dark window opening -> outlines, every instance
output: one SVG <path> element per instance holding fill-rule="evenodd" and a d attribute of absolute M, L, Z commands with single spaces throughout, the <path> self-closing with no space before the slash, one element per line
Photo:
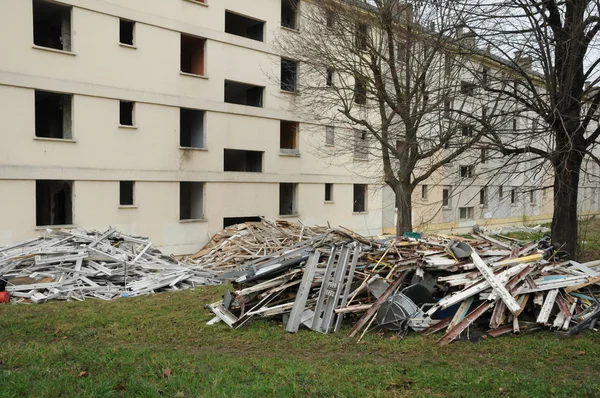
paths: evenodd
<path fill-rule="evenodd" d="M 134 126 L 134 102 L 120 101 L 120 125 L 125 126 Z"/>
<path fill-rule="evenodd" d="M 511 191 L 511 204 L 514 204 L 516 201 L 516 191 L 517 190 L 513 189 Z"/>
<path fill-rule="evenodd" d="M 255 172 L 262 172 L 262 162 L 263 152 L 259 151 L 240 150 L 230 149 L 224 149 L 224 171 Z"/>
<path fill-rule="evenodd" d="M 473 207 L 462 207 L 460 208 L 459 209 L 459 218 L 464 220 L 465 219 L 473 219 Z"/>
<path fill-rule="evenodd" d="M 38 46 L 56 49 L 66 51 L 71 51 L 71 7 L 41 0 L 33 0 L 33 16 L 34 44 Z"/>
<path fill-rule="evenodd" d="M 281 26 L 292 29 L 298 29 L 297 22 L 297 14 L 298 0 L 281 0 Z"/>
<path fill-rule="evenodd" d="M 463 137 L 472 137 L 473 129 L 471 125 L 462 125 L 461 128 L 461 133 Z"/>
<path fill-rule="evenodd" d="M 466 81 L 461 81 L 460 89 L 460 93 L 464 95 L 473 96 L 475 92 L 476 85 L 474 83 Z"/>
<path fill-rule="evenodd" d="M 36 226 L 62 225 L 68 225 L 72 224 L 72 181 L 44 180 L 36 180 Z"/>
<path fill-rule="evenodd" d="M 449 207 L 450 203 L 450 188 L 448 187 L 444 187 L 442 193 L 443 193 L 442 202 L 442 206 L 447 207 Z"/>
<path fill-rule="evenodd" d="M 281 90 L 293 92 L 297 90 L 297 75 L 298 63 L 295 61 L 282 58 L 281 61 Z"/>
<path fill-rule="evenodd" d="M 298 140 L 298 123 L 289 121 L 280 121 L 280 152 L 285 153 L 290 153 L 295 154 L 299 153 Z"/>
<path fill-rule="evenodd" d="M 204 120 L 205 112 L 201 110 L 180 108 L 180 147 L 197 148 L 204 148 Z"/>
<path fill-rule="evenodd" d="M 472 178 L 473 174 L 473 166 L 460 166 L 460 177 L 463 178 Z"/>
<path fill-rule="evenodd" d="M 451 99 L 446 97 L 445 99 L 444 97 L 444 116 L 449 118 L 451 110 L 452 106 L 452 101 Z"/>
<path fill-rule="evenodd" d="M 265 22 L 227 11 L 225 13 L 225 32 L 231 34 L 239 36 L 258 41 L 264 41 L 264 26 Z"/>
<path fill-rule="evenodd" d="M 398 61 L 402 63 L 406 63 L 407 59 L 408 51 L 408 47 L 406 43 L 400 40 L 397 44 L 397 57 Z"/>
<path fill-rule="evenodd" d="M 120 205 L 125 206 L 129 205 L 130 206 L 134 204 L 134 181 L 120 181 Z"/>
<path fill-rule="evenodd" d="M 262 107 L 263 105 L 262 101 L 263 93 L 263 87 L 229 81 L 225 81 L 225 102 L 228 103 L 258 107 Z"/>
<path fill-rule="evenodd" d="M 135 22 L 121 19 L 120 22 L 120 43 L 133 46 L 134 42 Z"/>
<path fill-rule="evenodd" d="M 204 183 L 200 182 L 180 182 L 180 220 L 189 220 L 204 219 Z"/>
<path fill-rule="evenodd" d="M 499 195 L 499 199 L 502 199 L 503 197 L 503 188 L 501 185 L 498 190 Z"/>
<path fill-rule="evenodd" d="M 518 129 L 518 122 L 516 118 L 513 118 L 512 121 L 512 129 L 513 131 L 517 131 Z"/>
<path fill-rule="evenodd" d="M 333 81 L 335 69 L 330 67 L 328 69 L 327 67 L 326 78 L 326 85 L 330 87 L 331 86 L 333 85 Z"/>
<path fill-rule="evenodd" d="M 247 217 L 224 217 L 223 220 L 223 228 L 226 228 L 230 226 L 249 222 L 261 222 L 261 218 L 258 216 L 251 216 Z"/>
<path fill-rule="evenodd" d="M 199 38 L 191 36 L 181 35 L 181 42 L 180 65 L 181 72 L 202 76 L 205 74 L 205 47 L 206 39 Z"/>
<path fill-rule="evenodd" d="M 334 11 L 329 9 L 325 11 L 326 26 L 329 28 L 333 28 L 335 27 L 336 15 Z"/>
<path fill-rule="evenodd" d="M 367 48 L 368 32 L 368 26 L 365 24 L 358 23 L 356 26 L 355 37 L 355 47 L 361 50 L 366 50 Z"/>
<path fill-rule="evenodd" d="M 534 203 L 534 192 L 532 189 L 529 193 L 529 199 L 530 203 Z"/>
<path fill-rule="evenodd" d="M 361 105 L 365 105 L 367 98 L 367 82 L 365 78 L 361 76 L 355 76 L 355 80 L 354 99 L 355 103 Z"/>
<path fill-rule="evenodd" d="M 325 201 L 329 202 L 333 201 L 333 184 L 331 183 L 326 183 L 325 186 Z"/>
<path fill-rule="evenodd" d="M 72 95 L 55 93 L 40 91 L 35 91 L 35 135 L 38 137 L 62 139 L 72 139 Z"/>
<path fill-rule="evenodd" d="M 367 197 L 367 184 L 353 184 L 353 212 L 357 213 L 360 212 L 365 212 L 367 207 L 366 205 Z"/>
<path fill-rule="evenodd" d="M 487 87 L 489 79 L 489 70 L 486 68 L 485 67 L 482 71 L 481 79 L 482 85 L 483 87 Z"/>
<path fill-rule="evenodd" d="M 355 141 L 354 144 L 354 158 L 364 160 L 368 158 L 369 148 L 367 132 L 362 130 L 354 130 Z"/>
<path fill-rule="evenodd" d="M 422 185 L 421 188 L 421 199 L 423 200 L 427 200 L 428 196 L 428 186 L 426 185 Z"/>
<path fill-rule="evenodd" d="M 296 198 L 297 184 L 291 183 L 279 183 L 279 215 L 293 215 L 297 214 L 296 203 Z"/>
<path fill-rule="evenodd" d="M 487 200 L 487 193 L 485 188 L 482 188 L 479 193 L 479 204 L 481 205 L 485 205 Z"/>

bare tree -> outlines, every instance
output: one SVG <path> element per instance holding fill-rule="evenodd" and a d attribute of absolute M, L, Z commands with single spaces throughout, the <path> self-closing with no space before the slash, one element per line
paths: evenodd
<path fill-rule="evenodd" d="M 460 76 L 464 62 L 459 59 L 462 55 L 453 48 L 457 43 L 448 43 L 447 36 L 455 30 L 455 11 L 424 0 L 418 8 L 392 0 L 354 1 L 323 0 L 316 2 L 303 2 L 300 10 L 301 30 L 299 34 L 285 32 L 277 38 L 279 53 L 298 62 L 299 76 L 294 109 L 308 120 L 336 128 L 336 134 L 344 132 L 346 136 L 336 156 L 350 155 L 354 159 L 375 158 L 380 166 L 378 172 L 395 193 L 397 209 L 397 234 L 412 230 L 412 195 L 417 185 L 445 172 L 444 166 L 468 155 L 484 134 L 483 129 L 471 129 L 466 125 L 469 115 L 479 113 L 477 100 L 469 94 L 470 87 L 460 87 Z M 463 177 L 472 178 L 468 169 Z"/>
<path fill-rule="evenodd" d="M 554 208 L 552 224 L 552 238 L 569 252 L 575 254 L 578 230 L 578 191 L 583 161 L 587 157 L 599 161 L 594 151 L 600 135 L 598 120 L 600 62 L 597 33 L 600 29 L 599 1 L 595 0 L 576 0 L 570 1 L 542 0 L 458 0 L 451 3 L 460 13 L 460 20 L 475 33 L 479 45 L 488 51 L 477 51 L 477 56 L 497 65 L 503 72 L 498 79 L 503 83 L 486 87 L 490 95 L 503 98 L 514 105 L 509 113 L 521 123 L 530 122 L 523 128 L 509 132 L 500 130 L 491 132 L 489 142 L 504 155 L 511 156 L 525 154 L 542 159 L 551 166 L 553 173 Z"/>

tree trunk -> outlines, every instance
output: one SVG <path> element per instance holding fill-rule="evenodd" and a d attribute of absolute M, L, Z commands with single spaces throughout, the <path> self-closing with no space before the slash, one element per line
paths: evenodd
<path fill-rule="evenodd" d="M 404 232 L 412 232 L 412 189 L 407 184 L 399 183 L 394 188 L 397 206 L 397 212 L 396 235 L 401 237 Z"/>
<path fill-rule="evenodd" d="M 578 203 L 578 192 L 580 171 L 583 158 L 581 154 L 576 151 L 571 151 L 565 153 L 554 168 L 554 203 L 553 218 L 551 227 L 552 241 L 560 246 L 571 255 L 571 258 L 575 258 L 578 241 L 578 217 L 577 213 Z"/>

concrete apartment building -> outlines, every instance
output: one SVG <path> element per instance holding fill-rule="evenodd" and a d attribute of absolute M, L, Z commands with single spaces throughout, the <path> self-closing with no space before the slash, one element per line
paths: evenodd
<path fill-rule="evenodd" d="M 272 52 L 270 45 L 275 34 L 296 34 L 290 3 L 282 0 L 241 1 L 143 0 L 68 0 L 59 2 L 36 0 L 7 0 L 0 2 L 0 47 L 5 55 L 0 61 L 0 191 L 3 197 L 0 212 L 0 245 L 37 236 L 46 226 L 80 226 L 90 230 L 112 226 L 129 233 L 149 236 L 155 244 L 172 253 L 188 253 L 196 250 L 225 225 L 258 217 L 300 219 L 304 222 L 340 224 L 364 234 L 379 234 L 382 226 L 381 193 L 357 178 L 351 158 L 344 167 L 335 167 L 309 151 L 310 140 L 326 140 L 324 135 L 311 138 L 288 110 L 294 96 L 293 79 L 280 84 L 281 58 Z"/>
<path fill-rule="evenodd" d="M 149 236 L 156 245 L 178 255 L 196 250 L 225 225 L 265 217 L 344 226 L 368 236 L 393 231 L 395 220 L 394 196 L 377 175 L 376 159 L 364 160 L 345 153 L 333 163 L 327 156 L 335 146 L 333 132 L 322 126 L 300 122 L 293 111 L 297 79 L 303 79 L 297 65 L 272 51 L 275 36 L 303 34 L 290 0 L 31 0 L 3 0 L 0 5 L 0 48 L 5 56 L 0 59 L 0 185 L 0 245 L 35 237 L 48 226 L 102 229 L 112 226 L 127 233 Z M 486 190 L 483 203 L 478 201 L 483 182 L 456 182 L 455 176 L 461 173 L 461 163 L 450 165 L 426 187 L 415 192 L 415 227 L 428 230 L 460 230 L 474 225 L 548 220 L 551 216 L 552 192 L 535 191 L 532 197 L 520 191 L 524 182 L 515 180 Z M 598 198 L 597 181 L 583 191 L 592 198 Z M 585 210 L 599 210 L 600 200 L 594 200 Z M 466 189 L 457 189 L 456 184 L 467 184 Z"/>

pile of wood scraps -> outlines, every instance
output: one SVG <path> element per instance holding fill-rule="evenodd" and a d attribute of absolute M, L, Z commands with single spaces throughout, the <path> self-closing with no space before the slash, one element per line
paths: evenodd
<path fill-rule="evenodd" d="M 508 333 L 521 333 L 547 328 L 568 336 L 586 328 L 593 328 L 600 313 L 600 275 L 595 269 L 600 262 L 581 264 L 567 259 L 545 239 L 535 242 L 524 242 L 474 233 L 471 239 L 451 239 L 437 234 L 420 238 L 392 238 L 384 240 L 371 240 L 345 230 L 334 230 L 328 242 L 318 237 L 294 243 L 275 252 L 238 265 L 229 275 L 234 281 L 234 291 L 226 294 L 223 299 L 207 306 L 216 316 L 210 323 L 223 322 L 233 328 L 240 328 L 254 318 L 271 318 L 281 321 L 289 332 L 296 332 L 301 326 L 323 333 L 339 332 L 344 319 L 350 329 L 349 336 L 362 336 L 370 330 L 384 329 L 401 334 L 413 331 L 427 334 L 445 332 L 438 342 L 442 346 L 478 329 L 480 335 L 495 337 Z"/>
<path fill-rule="evenodd" d="M 38 303 L 53 299 L 72 300 L 81 300 L 92 298 L 107 300 L 122 296 L 134 296 L 160 291 L 186 289 L 198 285 L 206 285 L 219 284 L 216 271 L 205 270 L 200 266 L 189 266 L 161 253 L 152 247 L 152 243 L 146 238 L 135 237 L 120 233 L 113 228 L 104 232 L 77 230 L 70 231 L 48 230 L 45 236 L 0 248 L 0 279 L 6 281 L 6 290 L 15 301 L 31 302 Z"/>

